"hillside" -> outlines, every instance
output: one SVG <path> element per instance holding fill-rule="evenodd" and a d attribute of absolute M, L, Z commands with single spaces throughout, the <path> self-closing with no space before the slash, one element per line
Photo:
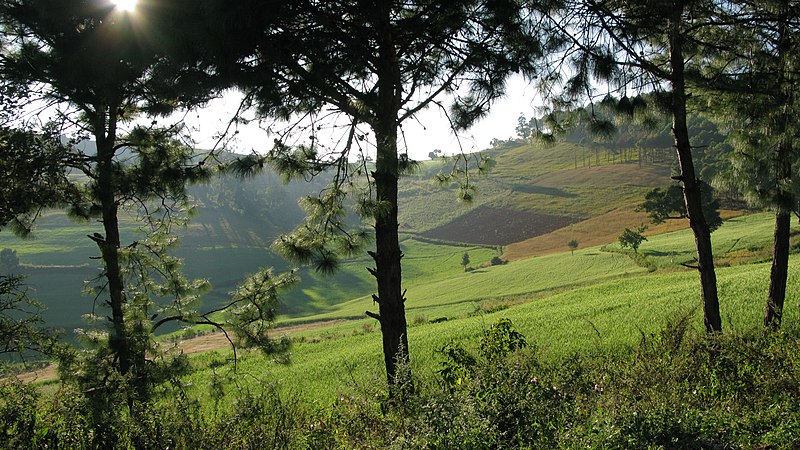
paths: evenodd
<path fill-rule="evenodd" d="M 458 272 L 458 258 L 468 250 L 474 265 L 486 264 L 497 253 L 496 248 L 506 248 L 503 258 L 515 259 L 562 250 L 569 239 L 577 239 L 582 247 L 610 242 L 626 227 L 646 221 L 643 215 L 632 211 L 648 189 L 668 183 L 669 166 L 663 163 L 638 160 L 638 153 L 628 152 L 627 157 L 599 152 L 572 142 L 550 146 L 526 145 L 488 150 L 497 163 L 488 176 L 477 179 L 478 192 L 471 204 L 457 203 L 454 186 L 440 186 L 434 179 L 437 173 L 449 170 L 449 160 L 422 161 L 419 171 L 402 179 L 400 221 L 402 230 L 424 241 L 406 240 L 404 266 L 405 284 L 412 286 L 430 271 L 440 271 L 443 264 Z M 297 205 L 299 197 L 320 192 L 325 187 L 322 180 L 284 185 L 276 175 L 267 173 L 244 181 L 230 177 L 213 180 L 210 184 L 191 187 L 191 194 L 198 209 L 188 228 L 182 230 L 178 255 L 184 258 L 187 276 L 209 278 L 214 289 L 203 300 L 207 306 L 220 304 L 243 277 L 263 266 L 285 271 L 289 265 L 268 248 L 279 234 L 287 232 L 302 220 L 303 212 Z M 30 276 L 28 282 L 48 309 L 44 317 L 52 325 L 70 330 L 84 325 L 81 315 L 92 309 L 91 300 L 80 294 L 83 281 L 97 276 L 94 244 L 83 236 L 95 231 L 93 223 L 73 223 L 57 212 L 42 216 L 34 239 L 22 241 L 6 233 L 0 234 L 0 248 L 14 248 Z M 339 303 L 371 294 L 374 283 L 364 268 L 372 264 L 366 257 L 351 261 L 331 280 L 303 268 L 300 285 L 284 294 L 282 312 L 292 320 L 325 312 Z M 128 240 L 135 236 L 137 223 L 129 218 L 125 227 Z M 440 255 L 429 261 L 417 258 L 420 253 Z M 597 158 L 576 158 L 591 151 Z M 552 237 L 542 246 L 544 236 Z"/>
<path fill-rule="evenodd" d="M 597 159 L 575 159 L 575 155 L 592 151 L 581 144 L 562 143 L 552 146 L 529 144 L 493 152 L 496 165 L 488 175 L 477 179 L 477 194 L 471 204 L 457 203 L 454 185 L 442 190 L 427 175 L 434 170 L 445 171 L 449 169 L 447 160 L 425 162 L 421 175 L 408 177 L 402 187 L 400 222 L 404 229 L 432 238 L 461 242 L 508 247 L 506 257 L 516 259 L 552 251 L 552 244 L 544 246 L 518 244 L 556 231 L 561 241 L 558 247 L 563 248 L 569 240 L 576 239 L 585 245 L 598 245 L 614 239 L 625 228 L 648 221 L 645 214 L 633 212 L 648 190 L 670 184 L 670 165 L 662 162 L 639 161 L 637 152 L 631 152 L 626 159 L 610 154 L 599 154 Z"/>
<path fill-rule="evenodd" d="M 508 318 L 545 357 L 557 361 L 575 354 L 625 354 L 640 341 L 670 323 L 688 316 L 693 329 L 701 330 L 703 326 L 696 271 L 679 266 L 693 250 L 693 237 L 688 229 L 655 236 L 641 245 L 640 254 L 664 270 L 649 271 L 637 265 L 614 244 L 605 249 L 597 247 L 527 259 L 465 273 L 443 274 L 408 289 L 409 341 L 416 370 L 429 378 L 443 357 L 439 350 L 448 342 L 476 343 L 489 326 L 501 318 Z M 306 330 L 292 334 L 294 341 L 290 364 L 279 364 L 255 352 L 247 353 L 240 358 L 238 374 L 249 374 L 254 383 L 274 383 L 286 390 L 299 392 L 309 401 L 330 400 L 360 389 L 378 379 L 380 371 L 380 338 L 373 320 L 362 316 L 361 312 L 370 305 L 369 298 L 359 298 L 339 305 L 328 312 L 308 318 L 327 325 L 323 328 Z M 748 330 L 760 324 L 769 273 L 769 262 L 719 268 L 718 272 L 722 311 L 726 330 Z M 715 251 L 721 260 L 745 251 L 769 246 L 771 215 L 762 213 L 729 220 L 715 233 Z M 216 352 L 196 356 L 195 362 L 201 369 L 188 377 L 194 385 L 203 386 L 210 381 L 215 362 L 231 351 L 224 345 Z M 785 324 L 796 328 L 800 312 L 796 307 L 786 308 Z M 790 284 L 795 285 L 800 275 L 796 253 L 790 263 Z M 792 291 L 786 305 L 797 305 L 797 292 Z"/>

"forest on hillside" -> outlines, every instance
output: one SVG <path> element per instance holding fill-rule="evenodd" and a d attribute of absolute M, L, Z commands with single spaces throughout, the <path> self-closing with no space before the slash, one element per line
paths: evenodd
<path fill-rule="evenodd" d="M 0 287 L 0 348 L 4 358 L 0 405 L 0 446 L 11 448 L 533 448 L 795 448 L 800 438 L 800 375 L 796 351 L 800 329 L 793 317 L 797 241 L 790 226 L 798 208 L 797 100 L 800 5 L 794 0 L 657 0 L 337 1 L 314 2 L 147 0 L 0 0 L 0 228 L 21 238 L 30 237 L 39 223 L 57 210 L 79 223 L 80 235 L 60 236 L 48 251 L 82 238 L 94 268 L 80 291 L 89 301 L 75 341 L 64 341 L 44 320 L 13 251 L 4 251 Z M 649 164 L 670 167 L 670 180 L 641 200 L 653 223 L 679 218 L 690 226 L 684 234 L 664 236 L 646 252 L 646 225 L 630 224 L 615 243 L 584 248 L 572 237 L 561 253 L 506 263 L 500 253 L 509 240 L 454 244 L 436 230 L 471 211 L 455 211 L 454 201 L 479 204 L 477 179 L 494 168 L 500 180 L 480 211 L 503 217 L 528 209 L 564 230 L 591 219 L 609 222 L 647 187 L 630 181 Z M 458 153 L 434 169 L 410 158 L 402 130 L 426 109 L 440 110 L 457 136 L 490 112 L 512 76 L 524 76 L 543 101 L 542 109 L 519 119 L 518 142 L 499 142 L 483 153 Z M 233 265 L 242 253 L 207 253 L 203 235 L 216 232 L 251 247 L 251 257 L 285 261 L 238 276 L 223 293 L 208 281 L 219 265 Z M 232 91 L 242 96 L 237 112 L 216 132 L 213 148 L 196 149 L 196 132 L 182 118 Z M 592 332 L 594 350 L 559 353 L 582 342 L 579 332 L 539 348 L 525 336 L 533 323 Z M 215 331 L 229 344 L 228 352 L 187 355 L 171 330 Z M 282 297 L 295 288 L 308 297 L 308 310 L 293 310 L 297 336 L 274 333 Z M 263 127 L 265 147 L 245 156 L 228 153 L 239 123 Z M 39 386 L 13 376 L 33 359 L 56 363 L 58 379 Z M 662 329 L 623 329 L 635 319 L 607 321 L 609 310 L 623 317 L 639 305 L 663 321 Z M 713 194 L 768 214 L 723 223 Z M 351 385 L 349 392 L 308 401 L 286 387 L 314 392 L 345 378 Z M 184 269 L 177 229 L 195 242 L 192 273 Z M 191 225 L 200 207 L 211 215 L 228 208 L 218 228 Z M 434 190 L 416 174 L 428 170 L 450 199 L 409 195 Z M 305 374 L 264 381 L 291 364 L 307 364 Z M 747 237 L 748 224 L 771 224 L 759 238 Z M 559 304 L 544 321 L 530 305 Z M 554 173 L 570 171 L 570 186 L 552 186 Z M 239 236 L 232 217 L 261 229 Z M 262 183 L 253 193 L 239 184 L 256 176 Z M 726 235 L 723 260 L 711 232 Z M 324 318 L 330 332 L 304 335 Z M 564 205 L 574 208 L 572 215 L 546 216 Z M 242 375 L 245 366 L 259 373 L 253 385 Z M 333 369 L 305 386 L 290 383 Z M 603 172 L 603 183 L 581 184 L 581 180 Z M 691 260 L 677 259 L 689 237 Z M 551 158 L 529 156 L 534 142 Z M 723 267 L 744 254 L 747 267 Z M 65 263 L 59 270 L 83 266 L 85 260 Z M 421 221 L 402 211 L 428 215 Z"/>

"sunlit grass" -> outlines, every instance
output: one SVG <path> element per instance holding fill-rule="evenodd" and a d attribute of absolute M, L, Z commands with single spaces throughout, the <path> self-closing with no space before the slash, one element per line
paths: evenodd
<path fill-rule="evenodd" d="M 715 258 L 721 258 L 730 253 L 759 249 L 770 246 L 772 239 L 772 232 L 774 225 L 774 215 L 770 213 L 759 213 L 733 218 L 725 221 L 723 225 L 711 235 L 713 250 Z M 682 230 L 651 237 L 640 245 L 639 252 L 659 268 L 673 267 L 685 263 L 690 263 L 696 259 L 696 251 L 693 234 L 690 229 Z M 619 251 L 620 245 L 615 241 L 607 247 Z"/>
<path fill-rule="evenodd" d="M 509 318 L 532 346 L 537 346 L 545 357 L 556 361 L 576 352 L 594 354 L 630 351 L 642 337 L 663 328 L 668 321 L 676 321 L 688 314 L 695 328 L 702 329 L 702 312 L 696 271 L 686 271 L 615 280 L 569 290 L 495 312 L 467 316 L 438 323 L 429 322 L 409 326 L 409 342 L 414 369 L 423 376 L 435 372 L 441 358 L 436 351 L 451 339 L 467 345 L 475 345 L 484 331 L 500 318 Z M 255 353 L 247 354 L 239 363 L 240 379 L 268 381 L 317 403 L 331 403 L 337 394 L 358 390 L 382 380 L 383 372 L 379 329 L 373 321 L 362 320 L 304 334 L 303 342 L 296 343 L 292 350 L 291 365 L 280 365 Z M 760 326 L 769 268 L 767 263 L 719 269 L 718 273 L 724 329 L 745 329 Z M 800 297 L 792 290 L 787 301 L 785 323 L 796 323 L 800 316 L 796 306 Z M 203 369 L 189 377 L 202 392 L 209 381 L 209 370 Z M 792 256 L 789 283 L 794 286 L 800 277 L 799 257 Z M 204 355 L 195 360 L 201 368 L 219 356 Z"/>

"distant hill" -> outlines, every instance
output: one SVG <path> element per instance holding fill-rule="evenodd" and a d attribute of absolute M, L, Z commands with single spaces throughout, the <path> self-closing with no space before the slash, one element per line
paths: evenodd
<path fill-rule="evenodd" d="M 486 178 L 477 178 L 477 193 L 472 204 L 458 204 L 454 186 L 442 188 L 424 174 L 403 179 L 400 196 L 400 223 L 404 230 L 444 240 L 495 245 L 510 245 L 608 214 L 631 214 L 648 190 L 670 184 L 670 164 L 666 162 L 640 159 L 644 152 L 633 150 L 615 155 L 582 145 L 570 143 L 560 143 L 553 146 L 527 144 L 495 152 L 496 165 Z M 448 161 L 425 161 L 425 168 L 435 166 L 445 171 Z M 629 227 L 647 219 L 639 213 Z M 615 224 L 610 232 L 618 234 L 625 228 Z M 601 224 L 593 230 L 607 236 Z M 588 237 L 582 232 L 579 241 Z"/>
<path fill-rule="evenodd" d="M 566 241 L 577 239 L 581 247 L 612 242 L 623 229 L 646 221 L 644 214 L 633 211 L 648 190 L 671 183 L 671 148 L 645 148 L 629 139 L 631 147 L 615 147 L 584 139 L 573 139 L 553 145 L 506 143 L 485 151 L 497 163 L 488 176 L 476 178 L 477 190 L 473 203 L 465 204 L 456 201 L 456 185 L 441 186 L 434 177 L 451 169 L 449 159 L 422 161 L 417 172 L 400 179 L 400 222 L 402 233 L 439 242 L 504 248 L 505 258 L 518 259 L 566 249 Z M 243 181 L 229 175 L 189 189 L 198 213 L 181 233 L 181 243 L 177 253 L 184 258 L 187 276 L 209 278 L 215 288 L 203 300 L 210 305 L 226 301 L 228 294 L 245 276 L 263 266 L 285 271 L 289 265 L 268 248 L 275 238 L 297 226 L 305 216 L 297 201 L 305 195 L 316 195 L 326 187 L 323 179 L 283 184 L 277 175 L 269 171 Z M 95 223 L 72 223 L 63 214 L 50 212 L 41 217 L 35 239 L 22 241 L 5 232 L 0 234 L 0 248 L 14 248 L 30 274 L 29 283 L 49 309 L 46 317 L 50 323 L 69 329 L 84 326 L 80 316 L 92 309 L 91 300 L 80 293 L 83 281 L 97 276 L 96 246 L 84 236 L 98 230 Z M 326 311 L 331 305 L 371 293 L 374 283 L 363 268 L 372 265 L 366 256 L 353 262 L 354 270 L 326 280 L 306 269 L 301 272 L 302 284 L 284 295 L 284 312 L 295 318 Z M 445 247 L 434 253 L 456 258 L 465 250 Z M 128 240 L 135 237 L 136 224 L 130 219 L 123 224 Z M 419 249 L 412 239 L 407 240 L 408 254 Z M 405 275 L 424 276 L 424 269 L 413 269 Z"/>
<path fill-rule="evenodd" d="M 615 240 L 624 229 L 647 221 L 646 214 L 634 211 L 648 190 L 673 184 L 670 176 L 677 170 L 669 123 L 665 121 L 654 130 L 646 130 L 633 124 L 621 124 L 615 136 L 607 139 L 594 138 L 584 129 L 573 130 L 558 143 L 550 145 L 514 141 L 498 142 L 495 147 L 484 152 L 497 163 L 487 177 L 473 178 L 478 190 L 471 204 L 457 203 L 454 185 L 442 188 L 432 181 L 432 173 L 449 170 L 451 162 L 445 159 L 424 162 L 419 173 L 402 180 L 400 195 L 400 222 L 403 229 L 430 237 L 453 241 L 506 246 L 507 256 L 516 259 L 563 249 L 568 241 L 574 239 L 585 245 L 595 245 Z M 724 137 L 710 121 L 696 115 L 690 121 L 697 168 L 701 178 L 709 182 L 717 172 L 725 168 L 730 148 Z M 551 234 L 554 238 L 547 240 L 542 237 Z"/>

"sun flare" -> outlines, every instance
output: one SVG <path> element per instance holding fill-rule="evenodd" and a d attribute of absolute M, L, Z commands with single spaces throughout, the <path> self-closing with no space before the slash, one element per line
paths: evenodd
<path fill-rule="evenodd" d="M 111 3 L 117 8 L 122 11 L 131 12 L 135 10 L 138 0 L 111 0 Z"/>

